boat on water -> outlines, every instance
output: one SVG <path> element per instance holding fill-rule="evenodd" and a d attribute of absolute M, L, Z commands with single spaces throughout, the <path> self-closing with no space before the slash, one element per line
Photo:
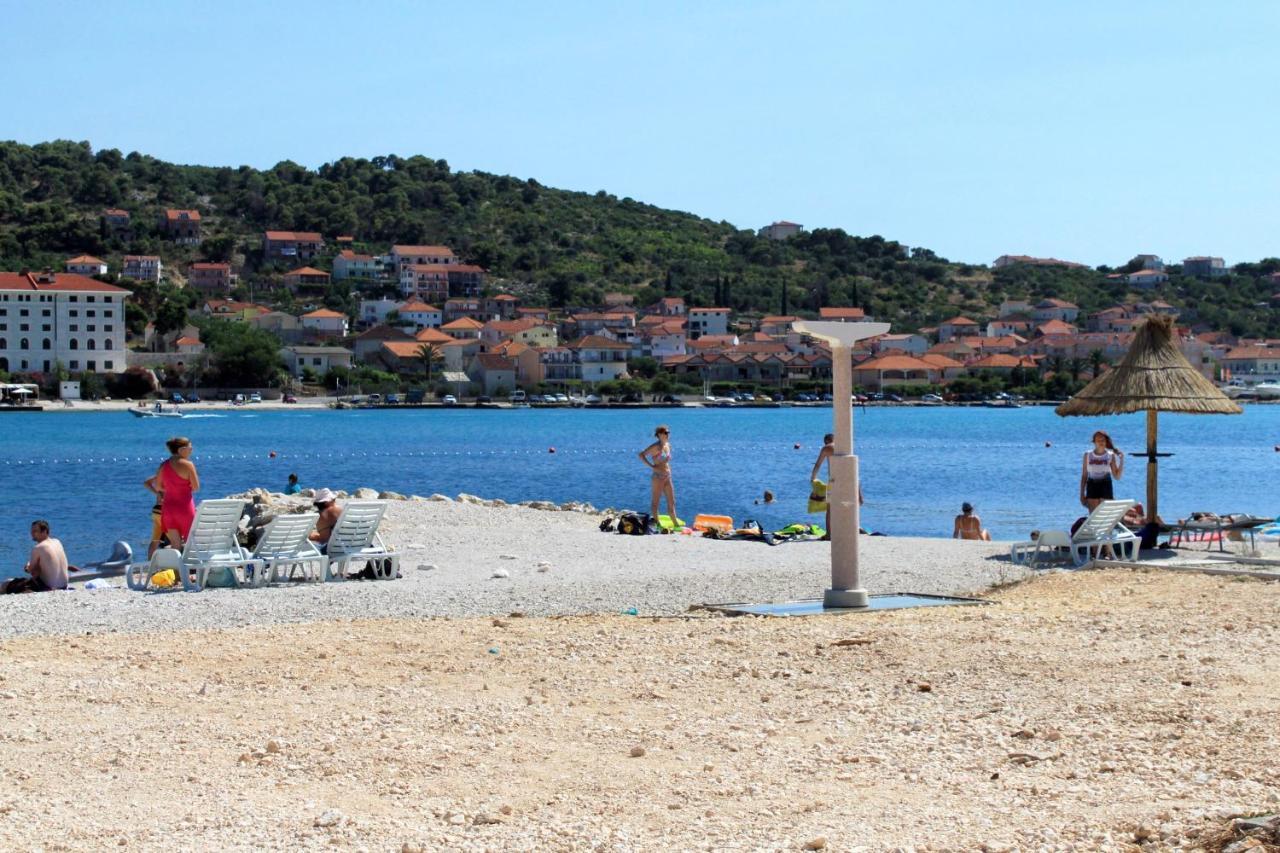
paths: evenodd
<path fill-rule="evenodd" d="M 161 404 L 157 402 L 153 407 L 148 409 L 134 408 L 129 409 L 130 413 L 136 417 L 143 418 L 181 418 L 186 416 L 176 405 L 166 408 Z"/>
<path fill-rule="evenodd" d="M 1023 407 L 1018 401 L 1009 399 L 1000 399 L 998 400 L 990 400 L 983 403 L 983 407 L 1002 409 L 1015 409 Z"/>
<path fill-rule="evenodd" d="M 1220 387 L 1224 394 L 1232 399 L 1241 398 L 1267 400 L 1280 399 L 1280 381 L 1266 381 L 1254 383 L 1250 383 L 1240 378 L 1235 378 Z"/>

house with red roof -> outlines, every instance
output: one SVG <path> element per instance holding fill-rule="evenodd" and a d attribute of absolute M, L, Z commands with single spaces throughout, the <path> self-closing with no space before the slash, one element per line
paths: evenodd
<path fill-rule="evenodd" d="M 461 317 L 440 326 L 440 330 L 454 338 L 461 340 L 465 339 L 480 340 L 480 333 L 484 324 L 472 317 Z"/>
<path fill-rule="evenodd" d="M 322 308 L 301 315 L 300 320 L 303 328 L 321 337 L 345 337 L 348 332 L 348 319 L 346 314 L 326 308 Z"/>
<path fill-rule="evenodd" d="M 687 314 L 686 304 L 683 298 L 679 297 L 663 297 L 656 303 L 650 306 L 646 309 L 646 313 L 652 314 L 656 314 L 667 317 L 683 317 Z"/>
<path fill-rule="evenodd" d="M 583 381 L 596 383 L 616 379 L 626 374 L 628 356 L 631 348 L 629 344 L 610 340 L 599 335 L 589 335 L 569 344 L 568 348 L 573 352 Z"/>
<path fill-rule="evenodd" d="M 778 241 L 785 240 L 801 232 L 803 228 L 802 224 L 781 220 L 772 223 L 759 229 L 758 236 L 766 239 Z"/>
<path fill-rule="evenodd" d="M 449 275 L 446 265 L 436 264 L 410 264 L 399 268 L 399 292 L 407 298 L 419 299 L 431 303 L 441 303 L 449 299 L 450 293 Z"/>
<path fill-rule="evenodd" d="M 512 294 L 501 293 L 485 298 L 483 307 L 486 313 L 496 319 L 505 320 L 517 319 L 520 309 L 520 299 Z M 542 317 L 540 322 L 548 322 L 548 317 Z"/>
<path fill-rule="evenodd" d="M 853 380 L 855 384 L 871 390 L 882 391 L 886 386 L 938 384 L 942 378 L 942 370 L 921 358 L 907 355 L 885 355 L 870 359 L 854 366 Z"/>
<path fill-rule="evenodd" d="M 323 291 L 330 284 L 330 275 L 326 272 L 309 266 L 305 266 L 291 270 L 283 275 L 283 283 L 291 292 L 296 293 L 300 291 Z"/>
<path fill-rule="evenodd" d="M 332 270 L 332 277 L 334 281 L 357 280 L 375 280 L 383 275 L 383 263 L 373 255 L 359 254 L 350 249 L 342 249 L 333 259 Z"/>
<path fill-rule="evenodd" d="M 102 222 L 106 229 L 114 235 L 126 240 L 132 236 L 131 215 L 129 211 L 123 209 L 109 208 L 102 212 Z"/>
<path fill-rule="evenodd" d="M 957 338 L 981 335 L 981 328 L 977 322 L 964 316 L 957 316 L 938 324 L 938 343 L 945 343 Z"/>
<path fill-rule="evenodd" d="M 1054 318 L 1037 326 L 1034 335 L 1040 337 L 1051 335 L 1068 335 L 1078 333 L 1078 327 Z"/>
<path fill-rule="evenodd" d="M 400 328 L 383 324 L 378 324 L 357 335 L 352 344 L 355 359 L 363 363 L 370 363 L 380 358 L 380 352 L 384 343 L 414 343 L 413 337 Z"/>
<path fill-rule="evenodd" d="M 161 233 L 179 245 L 198 245 L 201 241 L 201 214 L 195 209 L 166 209 L 159 214 L 159 229 Z"/>
<path fill-rule="evenodd" d="M 187 277 L 188 286 L 207 296 L 227 296 L 231 288 L 231 268 L 229 263 L 194 262 L 188 266 Z"/>
<path fill-rule="evenodd" d="M 516 388 L 517 365 L 514 359 L 496 352 L 485 352 L 477 354 L 472 360 L 467 373 L 472 382 L 479 385 L 483 394 L 498 396 L 508 394 Z"/>
<path fill-rule="evenodd" d="M 911 355 L 921 356 L 929 349 L 930 343 L 923 335 L 908 333 L 893 333 L 880 336 L 867 342 L 873 351 L 877 353 L 888 350 L 895 349 Z"/>
<path fill-rule="evenodd" d="M 81 255 L 65 260 L 64 265 L 65 272 L 91 277 L 97 275 L 106 275 L 108 271 L 107 263 L 93 256 Z"/>
<path fill-rule="evenodd" d="M 453 263 L 445 266 L 450 296 L 478 297 L 483 290 L 485 281 L 486 269 L 477 265 Z M 514 306 L 509 310 L 514 311 Z"/>
<path fill-rule="evenodd" d="M 862 308 L 854 307 L 820 307 L 819 312 L 819 319 L 826 321 L 851 322 L 865 322 L 871 319 Z"/>
<path fill-rule="evenodd" d="M 1079 314 L 1079 307 L 1071 302 L 1055 298 L 1045 298 L 1038 302 L 1033 308 L 1031 313 L 1032 319 L 1040 323 L 1057 320 L 1067 323 L 1075 323 Z"/>
<path fill-rule="evenodd" d="M 383 340 L 377 352 L 377 359 L 392 372 L 403 375 L 425 374 L 426 366 L 422 358 L 424 343 L 413 340 L 406 341 L 398 340 Z M 438 360 L 433 367 L 434 375 L 438 376 L 439 371 L 445 368 L 441 350 L 437 347 Z"/>
<path fill-rule="evenodd" d="M 263 250 L 265 259 L 269 262 L 278 260 L 291 261 L 304 261 L 309 260 L 322 253 L 326 243 L 319 232 L 268 230 L 264 232 Z"/>
<path fill-rule="evenodd" d="M 398 305 L 397 310 L 402 324 L 410 324 L 415 330 L 428 329 L 437 329 L 443 325 L 443 312 L 435 306 L 424 302 L 418 299 L 411 299 Z"/>
<path fill-rule="evenodd" d="M 258 304 L 221 299 L 210 299 L 205 301 L 201 309 L 201 313 L 210 318 L 237 321 L 249 321 L 261 315 L 272 312 L 270 308 Z"/>
<path fill-rule="evenodd" d="M 121 277 L 141 281 L 160 282 L 163 266 L 160 256 L 125 255 L 122 264 Z"/>
<path fill-rule="evenodd" d="M 453 251 L 449 247 L 436 245 L 392 245 L 391 255 L 394 268 L 397 274 L 409 266 L 422 265 L 449 265 L 458 263 L 458 259 Z"/>
<path fill-rule="evenodd" d="M 127 367 L 125 320 L 125 301 L 130 294 L 129 290 L 75 273 L 22 273 L 0 272 L 0 370 L 51 372 L 59 362 L 69 370 L 102 373 L 119 373 Z"/>

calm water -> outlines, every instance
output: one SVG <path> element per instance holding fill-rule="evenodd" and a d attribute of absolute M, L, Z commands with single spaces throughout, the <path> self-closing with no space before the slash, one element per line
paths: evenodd
<path fill-rule="evenodd" d="M 162 442 L 176 431 L 192 438 L 206 498 L 260 486 L 281 490 L 291 470 L 305 487 L 389 489 L 407 494 L 468 493 L 511 500 L 541 499 L 648 508 L 648 472 L 635 457 L 659 421 L 671 425 L 678 504 L 685 520 L 700 511 L 756 519 L 769 527 L 806 519 L 807 476 L 831 417 L 830 409 L 528 410 L 230 412 L 171 420 L 138 419 L 125 412 L 0 416 L 0 575 L 12 575 L 26 558 L 30 519 L 47 517 L 75 563 L 104 558 L 118 537 L 143 546 L 149 533 L 150 494 L 140 486 L 166 455 Z M 947 536 L 961 501 L 971 500 L 996 538 L 1021 537 L 1037 526 L 1069 524 L 1080 512 L 1077 498 L 1080 458 L 1095 427 L 1108 429 L 1126 454 L 1143 449 L 1144 416 L 1060 419 L 1047 407 L 1004 411 L 972 408 L 881 408 L 856 411 L 855 429 L 866 497 L 863 526 L 893 535 Z M 1161 416 L 1161 449 L 1177 454 L 1161 467 L 1161 513 L 1167 519 L 1201 509 L 1280 515 L 1275 479 L 1280 466 L 1280 406 L 1252 406 L 1241 416 Z M 1144 460 L 1131 458 L 1116 496 L 1143 499 Z M 767 487 L 778 497 L 773 506 L 752 504 Z"/>

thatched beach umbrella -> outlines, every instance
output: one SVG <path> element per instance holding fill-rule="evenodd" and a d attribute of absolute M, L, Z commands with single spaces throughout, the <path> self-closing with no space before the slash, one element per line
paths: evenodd
<path fill-rule="evenodd" d="M 1139 328 L 1127 353 L 1115 368 L 1095 378 L 1078 393 L 1055 410 L 1060 416 L 1085 416 L 1132 413 L 1144 410 L 1147 414 L 1147 449 L 1145 454 L 1133 454 L 1147 457 L 1146 511 L 1148 523 L 1155 520 L 1157 513 L 1158 457 L 1171 455 L 1157 453 L 1157 411 L 1196 414 L 1240 414 L 1243 410 L 1191 366 L 1173 341 L 1173 319 L 1167 316 L 1154 316 Z"/>

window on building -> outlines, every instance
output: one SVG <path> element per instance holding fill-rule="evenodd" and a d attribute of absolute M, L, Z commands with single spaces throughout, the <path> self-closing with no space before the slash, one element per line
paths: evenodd
<path fill-rule="evenodd" d="M 75 309 L 70 309 L 68 313 L 69 317 L 77 317 L 79 312 Z"/>
<path fill-rule="evenodd" d="M 46 350 L 50 350 L 52 347 L 50 338 L 44 338 L 42 344 L 42 349 Z"/>
<path fill-rule="evenodd" d="M 92 350 L 96 350 L 96 343 L 94 339 L 90 338 L 87 341 L 87 349 Z"/>
<path fill-rule="evenodd" d="M 70 303 L 71 302 L 77 302 L 78 300 L 78 296 L 72 294 L 69 298 Z"/>
<path fill-rule="evenodd" d="M 70 324 L 69 329 L 72 332 L 77 332 L 78 330 L 78 325 L 76 324 Z"/>
<path fill-rule="evenodd" d="M 23 337 L 20 341 L 19 349 L 26 350 L 30 348 L 29 339 Z"/>
<path fill-rule="evenodd" d="M 88 317 L 92 317 L 96 316 L 95 311 L 91 309 L 86 311 L 86 316 Z"/>
<path fill-rule="evenodd" d="M 78 360 L 70 360 L 69 366 L 71 370 L 79 370 L 79 364 Z"/>
<path fill-rule="evenodd" d="M 43 309 L 42 312 L 41 316 L 47 317 L 51 316 L 51 312 L 52 313 L 50 309 Z"/>
<path fill-rule="evenodd" d="M 27 309 L 20 309 L 19 313 L 19 317 L 20 316 L 24 317 L 29 316 L 29 310 Z"/>
<path fill-rule="evenodd" d="M 110 339 L 104 339 L 102 343 L 102 349 L 106 350 L 110 350 L 112 348 Z"/>
<path fill-rule="evenodd" d="M 30 331 L 30 324 L 26 323 L 19 324 L 19 331 Z"/>
<path fill-rule="evenodd" d="M 94 324 L 90 324 L 86 326 L 86 331 L 88 332 L 92 332 L 96 331 L 96 327 Z"/>
<path fill-rule="evenodd" d="M 52 329 L 51 324 L 42 324 L 41 332 L 50 332 Z"/>
<path fill-rule="evenodd" d="M 106 360 L 103 364 L 104 370 L 113 370 L 113 360 Z"/>
<path fill-rule="evenodd" d="M 95 296 L 91 295 L 88 295 L 86 301 L 89 302 L 95 302 Z"/>
<path fill-rule="evenodd" d="M 69 341 L 69 349 L 74 350 L 78 350 L 78 341 L 74 338 Z"/>
<path fill-rule="evenodd" d="M 86 367 L 87 371 L 96 371 L 96 361 L 88 361 Z"/>
<path fill-rule="evenodd" d="M 112 333 L 113 329 L 114 328 L 110 325 L 106 325 L 103 327 L 103 331 L 108 334 Z"/>

